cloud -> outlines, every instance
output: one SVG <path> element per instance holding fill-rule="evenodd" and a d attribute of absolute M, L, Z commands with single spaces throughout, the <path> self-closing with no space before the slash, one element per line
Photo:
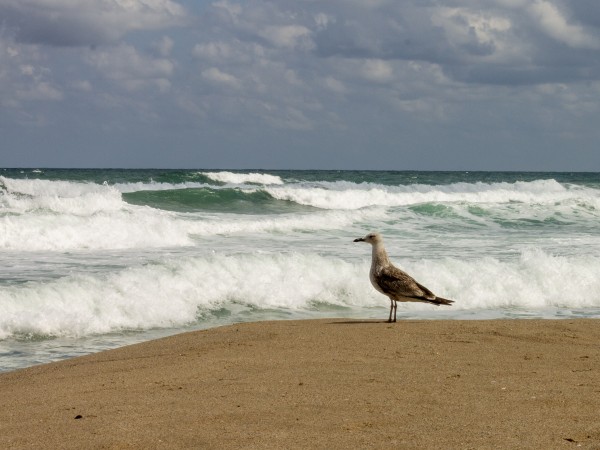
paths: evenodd
<path fill-rule="evenodd" d="M 22 48 L 12 40 L 0 37 L 0 98 L 0 105 L 20 106 L 22 102 L 49 101 L 56 101 L 64 99 L 64 94 L 59 86 L 54 82 L 52 70 L 44 64 L 36 48 Z"/>
<path fill-rule="evenodd" d="M 23 100 L 32 101 L 30 100 L 43 101 L 63 100 L 63 96 L 62 92 L 50 83 L 46 81 L 38 81 L 33 83 L 25 90 L 21 90 L 17 91 L 18 98 Z"/>
<path fill-rule="evenodd" d="M 464 53 L 466 58 L 470 55 L 473 59 L 479 57 L 498 60 L 503 57 L 498 55 L 504 53 L 510 46 L 506 41 L 510 39 L 510 32 L 513 24 L 506 16 L 496 13 L 473 10 L 463 7 L 441 7 L 431 11 L 432 25 L 442 28 L 452 47 Z"/>
<path fill-rule="evenodd" d="M 450 0 L 442 5 L 435 1 L 369 2 L 334 0 L 327 2 L 300 2 L 289 0 L 251 0 L 240 2 L 222 0 L 212 4 L 201 19 L 192 53 L 198 63 L 198 91 L 205 111 L 212 111 L 221 119 L 284 128 L 311 130 L 349 124 L 367 111 L 387 111 L 391 114 L 409 115 L 410 120 L 452 122 L 468 107 L 463 103 L 466 97 L 473 106 L 502 99 L 499 89 L 525 89 L 529 86 L 578 83 L 583 80 L 600 79 L 599 58 L 590 58 L 596 34 L 594 27 L 583 23 L 582 12 L 569 8 L 571 4 L 538 0 L 534 3 L 522 0 Z M 568 88 L 573 97 L 580 98 L 581 90 Z M 533 103 L 546 101 L 540 96 L 528 98 Z"/>
<path fill-rule="evenodd" d="M 135 47 L 125 44 L 115 47 L 110 47 L 100 50 L 89 50 L 86 55 L 86 60 L 89 65 L 121 87 L 127 90 L 134 91 L 146 88 L 152 88 L 157 89 L 161 92 L 167 92 L 171 86 L 170 78 L 174 71 L 174 64 L 167 58 L 155 58 L 140 53 Z"/>
<path fill-rule="evenodd" d="M 368 2 L 333 0 L 326 2 L 251 0 L 236 3 L 232 0 L 211 5 L 201 19 L 192 48 L 199 72 L 195 102 L 202 107 L 204 123 L 220 123 L 244 133 L 288 130 L 308 136 L 345 131 L 349 137 L 347 146 L 356 146 L 361 140 L 359 129 L 371 149 L 370 138 L 386 147 L 392 142 L 404 142 L 401 146 L 445 148 L 447 143 L 434 143 L 438 136 L 454 136 L 454 142 L 466 149 L 486 140 L 485 132 L 512 148 L 525 142 L 533 145 L 530 130 L 543 130 L 544 136 L 555 136 L 558 143 L 574 121 L 585 121 L 600 108 L 597 96 L 588 99 L 583 83 L 600 80 L 600 55 L 594 45 L 600 23 L 593 24 L 593 7 L 575 9 L 570 2 L 548 1 L 534 3 L 522 0 L 451 0 L 442 3 L 426 0 Z M 548 11 L 557 13 L 551 33 L 544 23 L 550 16 Z M 544 8 L 545 20 L 535 8 Z M 472 154 L 469 161 L 478 160 Z"/>
<path fill-rule="evenodd" d="M 331 76 L 327 76 L 323 81 L 324 86 L 325 86 L 330 90 L 336 93 L 340 94 L 344 94 L 347 90 L 347 89 L 343 83 L 335 78 Z"/>
<path fill-rule="evenodd" d="M 181 5 L 170 0 L 55 0 L 51 2 L 46 0 L 3 0 L 0 4 L 0 16 L 14 33 L 17 40 L 21 42 L 54 46 L 89 46 L 114 43 L 131 31 L 156 30 L 181 25 L 186 21 L 186 11 Z"/>
<path fill-rule="evenodd" d="M 202 76 L 204 79 L 217 84 L 238 89 L 241 87 L 240 81 L 234 76 L 224 72 L 215 67 L 210 68 L 202 71 Z"/>
<path fill-rule="evenodd" d="M 367 14 L 363 7 L 347 5 L 335 13 L 327 12 L 328 19 L 312 30 L 318 56 L 326 58 L 335 57 L 366 60 L 421 61 L 437 64 L 450 77 L 458 81 L 491 84 L 533 84 L 538 80 L 542 82 L 576 80 L 591 76 L 598 77 L 598 68 L 588 51 L 599 50 L 600 37 L 598 33 L 600 14 L 596 13 L 596 27 L 585 25 L 585 12 L 570 8 L 577 2 L 562 3 L 538 0 L 532 3 L 518 0 L 490 0 L 484 3 L 461 0 L 448 2 L 443 6 L 433 2 L 389 2 L 371 6 Z M 564 65 L 562 69 L 556 70 L 562 61 Z"/>
<path fill-rule="evenodd" d="M 196 44 L 192 51 L 193 56 L 198 58 L 213 59 L 229 59 L 234 52 L 231 45 L 225 42 L 205 42 L 207 43 Z"/>
<path fill-rule="evenodd" d="M 538 25 L 548 36 L 573 48 L 580 49 L 600 49 L 600 38 L 585 29 L 582 25 L 578 24 L 569 23 L 557 6 L 548 1 L 540 0 L 536 0 L 532 5 L 528 7 L 528 10 L 534 20 Z"/>
<path fill-rule="evenodd" d="M 220 63 L 235 64 L 250 64 L 265 57 L 266 49 L 258 44 L 250 42 L 243 42 L 236 39 L 229 39 L 229 41 L 222 40 L 220 41 L 210 41 L 204 42 L 194 45 L 192 51 L 192 55 L 200 60 Z"/>
<path fill-rule="evenodd" d="M 311 30 L 304 26 L 298 25 L 284 25 L 282 26 L 267 26 L 264 30 L 259 31 L 259 35 L 267 40 L 268 42 L 276 47 L 291 49 L 295 48 L 299 48 L 307 50 L 315 47 L 310 38 Z"/>
<path fill-rule="evenodd" d="M 168 57 L 171 53 L 174 46 L 174 40 L 167 36 L 163 36 L 160 40 L 153 45 L 159 55 L 163 57 Z"/>
<path fill-rule="evenodd" d="M 361 68 L 361 73 L 366 79 L 374 82 L 383 83 L 393 80 L 393 72 L 392 67 L 390 63 L 383 60 L 375 59 L 369 59 L 365 60 Z"/>
<path fill-rule="evenodd" d="M 131 123 L 157 125 L 145 133 L 173 130 L 193 148 L 199 136 L 214 135 L 214 143 L 229 142 L 232 148 L 243 148 L 254 140 L 254 149 L 266 149 L 278 142 L 285 149 L 290 139 L 304 147 L 318 149 L 323 141 L 333 151 L 352 147 L 358 156 L 361 148 L 415 148 L 443 148 L 453 135 L 457 146 L 468 148 L 468 142 L 487 142 L 488 134 L 496 132 L 504 144 L 520 140 L 532 143 L 536 130 L 538 137 L 575 135 L 567 132 L 577 122 L 582 137 L 596 132 L 595 117 L 600 111 L 600 11 L 595 1 L 539 0 L 424 0 L 390 1 L 331 0 L 324 2 L 290 0 L 221 0 L 201 3 L 190 0 L 0 0 L 0 118 L 5 130 L 13 123 L 41 125 L 61 120 L 67 130 L 75 123 L 100 123 L 107 129 L 129 130 Z"/>

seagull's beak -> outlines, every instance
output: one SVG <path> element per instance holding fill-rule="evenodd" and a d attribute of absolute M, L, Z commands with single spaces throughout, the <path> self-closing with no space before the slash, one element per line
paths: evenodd
<path fill-rule="evenodd" d="M 353 242 L 363 242 L 366 240 L 363 238 L 357 238 L 356 240 L 355 238 Z"/>

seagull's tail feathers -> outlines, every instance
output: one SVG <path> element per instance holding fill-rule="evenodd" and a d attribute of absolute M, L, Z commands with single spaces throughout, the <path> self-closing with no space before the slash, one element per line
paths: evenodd
<path fill-rule="evenodd" d="M 418 287 L 423 291 L 423 295 L 419 300 L 429 303 L 434 304 L 438 306 L 443 305 L 451 305 L 455 301 L 436 296 L 436 295 L 427 288 L 419 283 L 415 282 Z"/>
<path fill-rule="evenodd" d="M 446 305 L 451 306 L 454 301 L 455 300 L 451 300 L 440 297 L 435 297 L 435 299 L 429 300 L 428 301 L 438 306 L 441 305 Z"/>

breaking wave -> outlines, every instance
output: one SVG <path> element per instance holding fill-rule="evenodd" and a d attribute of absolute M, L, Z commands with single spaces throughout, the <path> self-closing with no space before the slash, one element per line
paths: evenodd
<path fill-rule="evenodd" d="M 385 316 L 388 305 L 387 299 L 373 290 L 368 282 L 368 261 L 349 262 L 338 258 L 328 258 L 314 254 L 281 254 L 259 253 L 169 259 L 108 273 L 76 274 L 48 282 L 31 282 L 23 286 L 8 286 L 0 288 L 0 339 L 15 336 L 83 336 L 127 330 L 144 330 L 167 327 L 179 327 L 205 320 L 213 314 L 244 308 L 251 310 L 315 311 L 327 305 L 345 308 L 377 308 L 378 314 Z M 596 257 L 557 257 L 538 250 L 524 251 L 517 259 L 510 261 L 487 258 L 467 261 L 456 258 L 415 262 L 406 261 L 402 266 L 437 293 L 456 300 L 451 310 L 460 312 L 502 308 L 510 310 L 600 308 L 600 259 Z M 418 304 L 400 304 L 399 313 L 430 310 L 443 311 L 430 305 Z"/>
<path fill-rule="evenodd" d="M 237 173 L 226 171 L 220 171 L 218 172 L 200 172 L 200 174 L 210 179 L 221 183 L 238 184 L 274 185 L 281 185 L 285 183 L 279 176 L 261 173 Z"/>

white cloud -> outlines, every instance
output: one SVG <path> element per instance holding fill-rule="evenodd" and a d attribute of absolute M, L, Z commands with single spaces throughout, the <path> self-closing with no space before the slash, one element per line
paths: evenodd
<path fill-rule="evenodd" d="M 557 7 L 548 1 L 541 0 L 537 0 L 527 9 L 542 30 L 554 39 L 567 45 L 574 48 L 591 49 L 600 49 L 600 38 L 590 33 L 582 26 L 577 24 L 569 23 Z"/>
<path fill-rule="evenodd" d="M 265 48 L 256 43 L 250 42 L 242 42 L 233 38 L 230 42 L 220 41 L 212 41 L 200 43 L 195 45 L 192 50 L 192 55 L 196 58 L 200 60 L 218 64 L 230 64 L 234 65 L 245 64 L 252 64 L 265 58 Z"/>
<path fill-rule="evenodd" d="M 220 0 L 212 4 L 213 7 L 226 12 L 231 18 L 235 19 L 242 14 L 242 6 L 239 4 L 232 3 L 226 0 Z"/>
<path fill-rule="evenodd" d="M 347 92 L 347 89 L 343 83 L 335 78 L 330 76 L 327 76 L 324 81 L 324 85 L 330 90 L 334 92 L 339 94 L 343 94 Z"/>
<path fill-rule="evenodd" d="M 198 58 L 213 59 L 227 59 L 233 55 L 234 51 L 231 45 L 225 42 L 209 42 L 195 45 L 192 51 L 193 56 Z"/>
<path fill-rule="evenodd" d="M 217 84 L 238 89 L 241 87 L 240 81 L 234 76 L 224 72 L 215 67 L 210 68 L 202 71 L 201 74 L 204 79 Z"/>
<path fill-rule="evenodd" d="M 361 73 L 367 80 L 379 83 L 385 83 L 393 80 L 393 71 L 392 67 L 390 63 L 386 61 L 378 59 L 369 59 L 362 62 Z"/>
<path fill-rule="evenodd" d="M 271 44 L 277 47 L 290 49 L 297 48 L 305 50 L 308 50 L 314 47 L 314 44 L 310 38 L 311 30 L 304 26 L 298 25 L 286 25 L 282 26 L 268 26 L 263 30 L 259 31 L 259 35 L 267 40 Z"/>
<path fill-rule="evenodd" d="M 22 65 L 19 67 L 21 74 L 29 76 L 34 76 L 34 68 L 33 66 L 29 64 L 24 64 L 26 65 Z"/>
<path fill-rule="evenodd" d="M 484 45 L 487 44 L 497 45 L 511 29 L 511 21 L 506 17 L 493 14 L 489 12 L 475 11 L 465 8 L 458 8 L 440 7 L 432 11 L 432 21 L 433 25 L 442 27 L 451 41 L 459 45 L 467 45 L 471 42 Z"/>
<path fill-rule="evenodd" d="M 23 102 L 42 102 L 63 100 L 64 92 L 54 79 L 52 70 L 43 64 L 42 58 L 35 48 L 21 46 L 9 39 L 4 39 L 0 34 L 0 104 L 17 109 L 24 108 Z"/>
<path fill-rule="evenodd" d="M 337 20 L 333 17 L 327 14 L 320 12 L 314 15 L 314 20 L 317 26 L 317 29 L 322 29 L 326 28 L 329 24 L 333 23 Z"/>

